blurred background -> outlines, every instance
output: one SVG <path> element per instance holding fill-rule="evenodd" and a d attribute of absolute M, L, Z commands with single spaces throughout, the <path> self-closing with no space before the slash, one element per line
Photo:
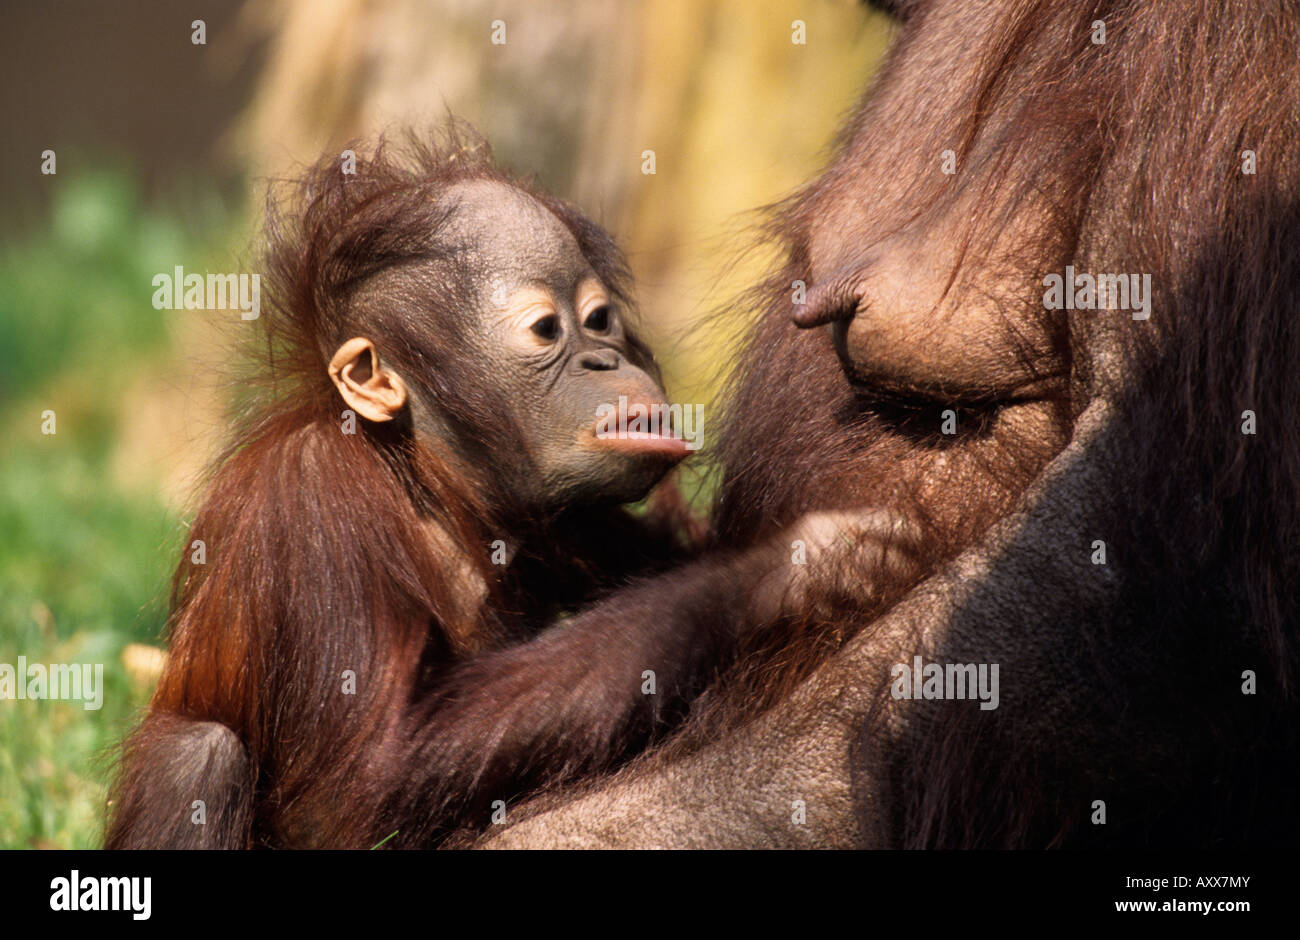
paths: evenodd
<path fill-rule="evenodd" d="M 501 163 L 580 205 L 614 232 L 629 253 L 649 333 L 676 401 L 710 401 L 744 308 L 729 319 L 712 318 L 762 272 L 766 259 L 750 250 L 755 212 L 817 173 L 841 121 L 869 78 L 888 39 L 889 22 L 849 0 L 220 0 L 49 3 L 9 0 L 0 45 L 4 145 L 0 156 L 0 663 L 104 663 L 104 708 L 92 712 L 76 702 L 0 700 L 0 848 L 98 846 L 112 752 L 148 698 L 160 664 L 168 578 L 178 560 L 199 474 L 223 438 L 232 350 L 247 324 L 233 311 L 154 310 L 152 277 L 180 265 L 192 272 L 256 272 L 258 211 L 264 183 L 355 139 L 463 116 L 487 135 Z M 655 150 L 655 175 L 641 173 L 645 150 Z M 55 412 L 55 434 L 41 433 L 45 411 Z M 55 174 L 41 173 L 46 150 L 55 152 Z"/>

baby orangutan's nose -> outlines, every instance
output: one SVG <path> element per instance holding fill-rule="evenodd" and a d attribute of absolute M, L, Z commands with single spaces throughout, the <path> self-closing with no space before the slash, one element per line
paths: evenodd
<path fill-rule="evenodd" d="M 573 368 L 574 372 L 593 371 L 608 371 L 617 369 L 621 361 L 619 353 L 611 349 L 599 349 L 580 352 L 574 357 Z"/>

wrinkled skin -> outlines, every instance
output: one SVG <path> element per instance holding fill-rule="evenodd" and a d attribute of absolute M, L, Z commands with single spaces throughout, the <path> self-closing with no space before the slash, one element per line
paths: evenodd
<path fill-rule="evenodd" d="M 486 483 L 518 512 L 552 515 L 574 506 L 614 505 L 639 500 L 687 451 L 685 443 L 666 434 L 629 438 L 596 434 L 599 410 L 616 408 L 621 397 L 651 408 L 666 401 L 648 352 L 631 333 L 621 306 L 563 223 L 527 192 L 496 180 L 472 180 L 451 185 L 440 198 L 449 216 L 429 259 L 387 269 L 359 289 L 347 330 L 373 339 L 384 366 L 410 388 L 409 415 L 418 439 L 433 450 L 450 449 L 494 470 Z M 391 362 L 392 320 L 419 324 L 419 357 L 412 364 Z M 433 286 L 451 281 L 463 302 L 459 309 L 422 320 Z M 398 408 L 379 419 L 404 417 Z"/>
<path fill-rule="evenodd" d="M 493 466 L 513 469 L 516 473 L 499 484 L 522 502 L 549 513 L 575 505 L 619 504 L 640 499 L 671 465 L 688 453 L 682 442 L 668 438 L 597 438 L 593 427 L 600 406 L 616 406 L 620 397 L 650 406 L 666 402 L 664 392 L 638 360 L 620 310 L 567 229 L 546 208 L 525 193 L 496 181 L 474 181 L 451 187 L 444 198 L 456 207 L 446 235 L 451 251 L 479 269 L 474 288 L 477 316 L 467 319 L 465 343 L 494 368 L 494 394 L 509 410 L 520 437 L 498 436 L 486 457 Z M 429 400 L 424 414 L 437 414 L 438 402 Z M 511 458 L 520 450 L 530 458 L 524 463 Z M 436 427 L 426 427 L 428 437 L 436 436 Z"/>

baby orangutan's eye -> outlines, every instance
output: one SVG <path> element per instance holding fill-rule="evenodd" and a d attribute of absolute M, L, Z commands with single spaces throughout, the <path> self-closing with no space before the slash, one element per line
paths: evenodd
<path fill-rule="evenodd" d="M 592 311 L 587 317 L 584 324 L 585 328 L 594 332 L 604 332 L 609 329 L 610 321 L 610 309 L 608 305 L 601 305 Z"/>
<path fill-rule="evenodd" d="M 533 323 L 530 328 L 533 333 L 540 338 L 547 341 L 552 341 L 558 336 L 559 330 L 559 324 L 558 317 L 552 314 L 540 318 Z"/>

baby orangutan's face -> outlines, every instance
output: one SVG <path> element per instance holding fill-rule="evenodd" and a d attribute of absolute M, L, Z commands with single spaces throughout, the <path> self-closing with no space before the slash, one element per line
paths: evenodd
<path fill-rule="evenodd" d="M 458 381 L 460 397 L 471 396 L 498 413 L 499 425 L 458 431 L 457 448 L 465 455 L 464 437 L 472 438 L 472 458 L 490 461 L 490 477 L 518 503 L 546 511 L 574 505 L 616 504 L 641 499 L 688 450 L 686 443 L 667 426 L 629 432 L 620 422 L 638 404 L 649 410 L 666 405 L 664 389 L 645 367 L 618 303 L 596 273 L 569 229 L 539 201 L 510 185 L 487 179 L 454 184 L 439 198 L 452 208 L 439 240 L 455 264 L 473 264 L 473 309 L 456 311 L 457 343 L 478 365 Z M 414 410 L 415 430 L 429 438 L 446 438 L 457 419 L 433 396 Z M 431 264 L 431 270 L 446 270 L 446 258 Z"/>

